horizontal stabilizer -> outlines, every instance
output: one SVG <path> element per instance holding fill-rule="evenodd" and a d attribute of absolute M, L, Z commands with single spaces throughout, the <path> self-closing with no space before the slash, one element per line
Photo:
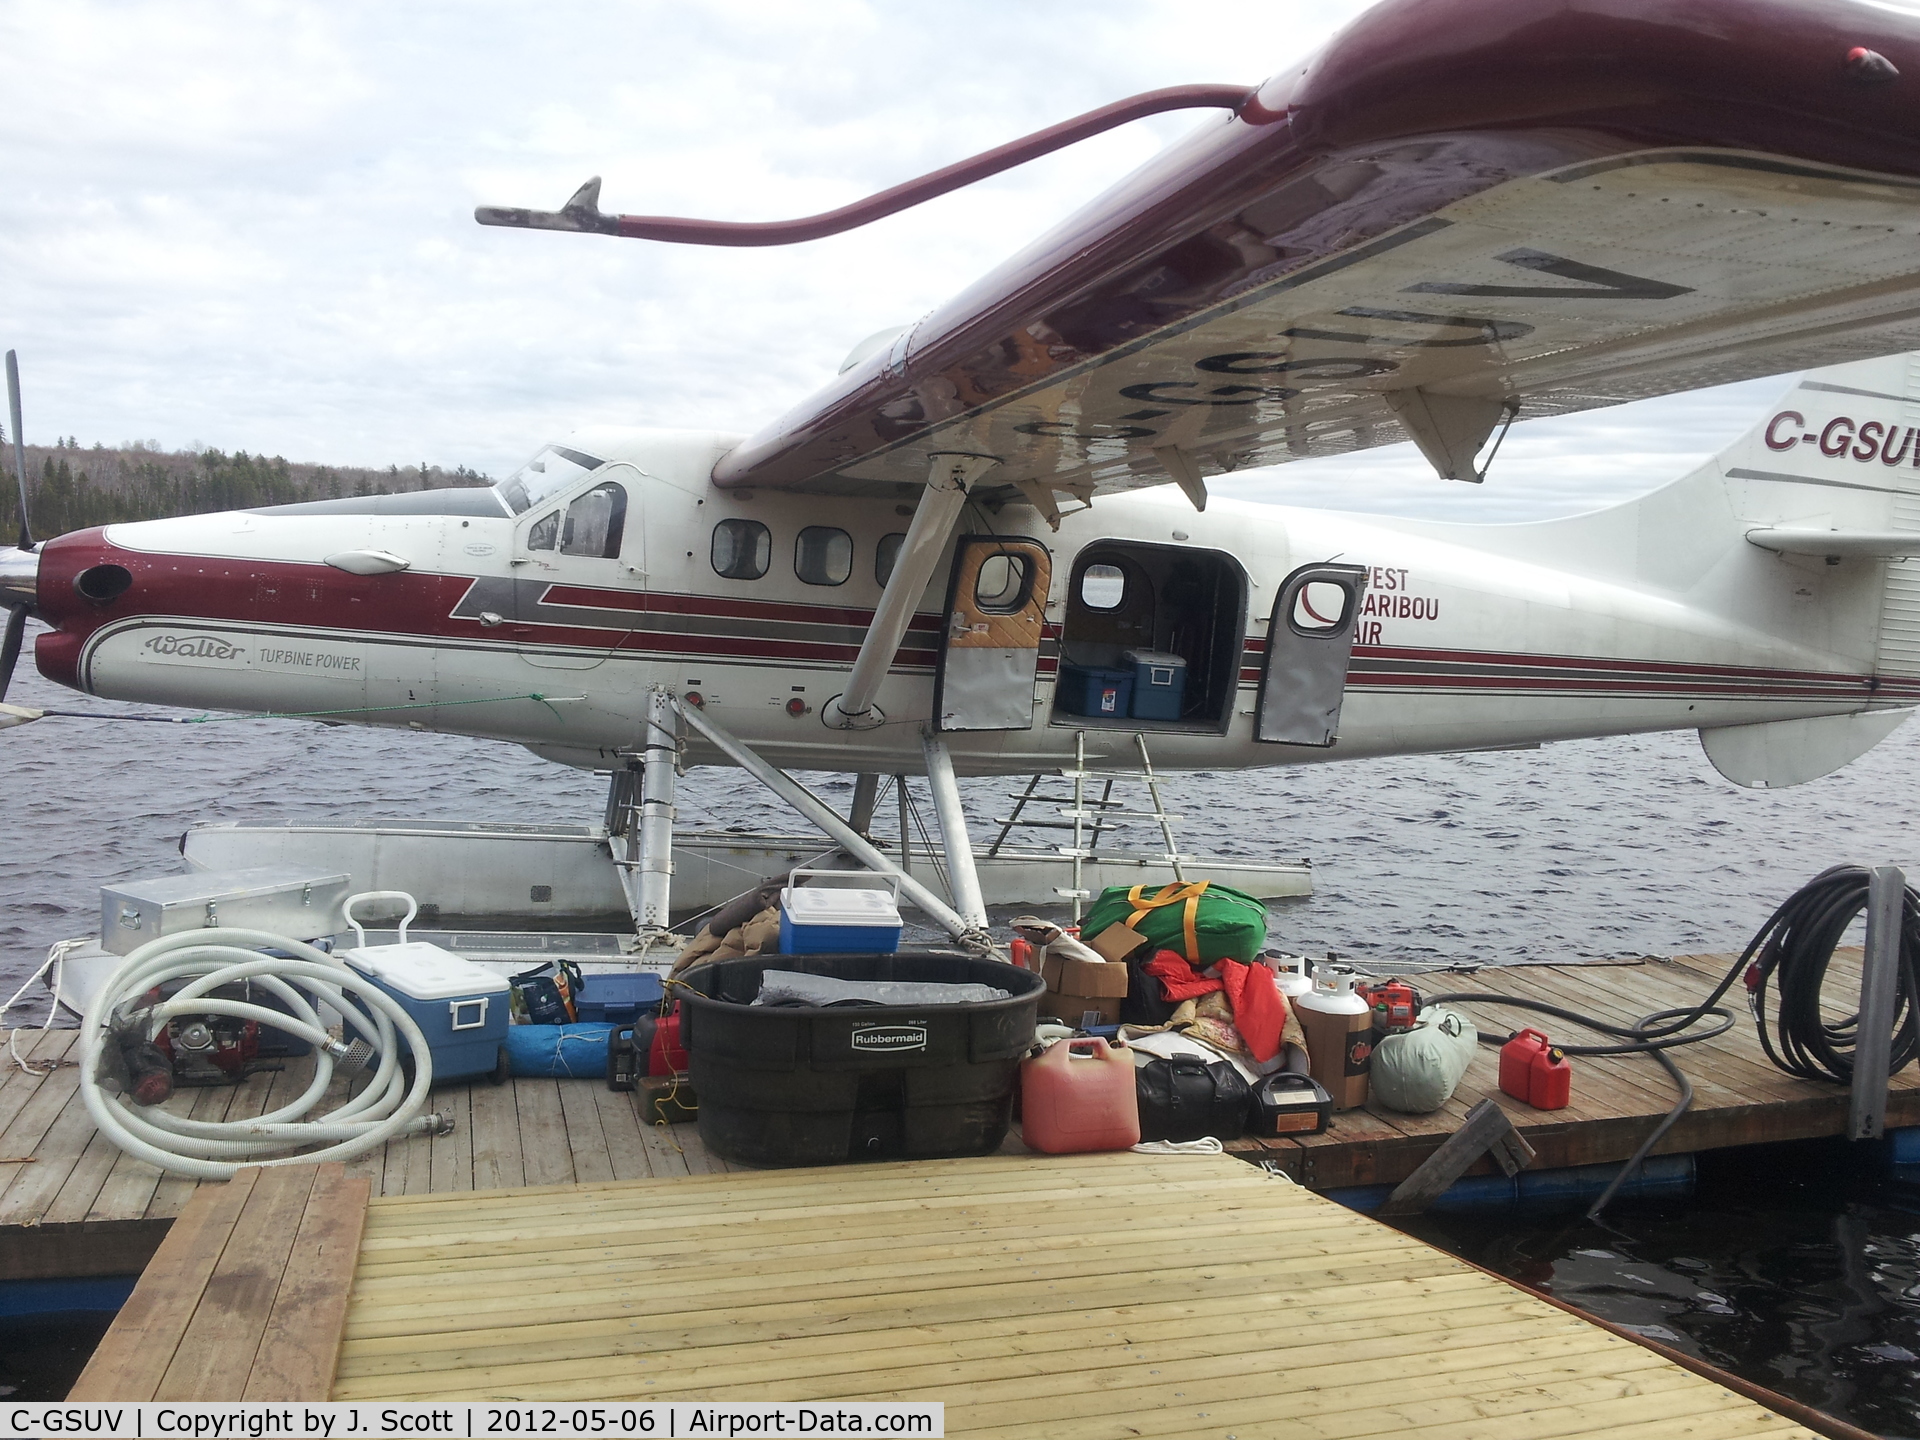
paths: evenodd
<path fill-rule="evenodd" d="M 1872 557 L 1905 558 L 1920 556 L 1920 532 L 1908 532 L 1769 527 L 1747 530 L 1746 539 L 1753 545 L 1776 553 L 1834 558 Z"/>
<path fill-rule="evenodd" d="M 1778 788 L 1799 784 L 1833 772 L 1870 750 L 1908 718 L 1911 709 L 1898 709 L 1699 730 L 1702 746 L 1717 771 L 1733 783 L 1752 788 Z"/>

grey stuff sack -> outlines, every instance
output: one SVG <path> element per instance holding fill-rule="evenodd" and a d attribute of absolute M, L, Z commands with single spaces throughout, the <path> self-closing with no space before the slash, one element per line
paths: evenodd
<path fill-rule="evenodd" d="M 1385 1036 L 1373 1049 L 1369 1081 L 1372 1095 L 1389 1109 L 1406 1113 L 1428 1113 L 1446 1105 L 1473 1058 L 1478 1041 L 1477 1029 L 1465 1015 L 1447 1008 L 1432 1008 L 1423 1012 L 1412 1030 Z"/>

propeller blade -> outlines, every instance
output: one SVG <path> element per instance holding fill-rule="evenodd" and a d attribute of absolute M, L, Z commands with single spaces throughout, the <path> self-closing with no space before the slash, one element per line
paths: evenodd
<path fill-rule="evenodd" d="M 22 645 L 28 608 L 25 604 L 12 606 L 5 626 L 4 637 L 0 639 L 0 701 L 4 701 Z"/>
<path fill-rule="evenodd" d="M 27 483 L 25 470 L 20 389 L 16 351 L 7 350 L 5 364 L 17 483 L 19 490 L 19 549 L 30 552 L 36 547 L 29 529 Z M 0 674 L 10 674 L 10 665 L 0 668 Z M 4 680 L 0 680 L 0 696 L 4 696 Z"/>

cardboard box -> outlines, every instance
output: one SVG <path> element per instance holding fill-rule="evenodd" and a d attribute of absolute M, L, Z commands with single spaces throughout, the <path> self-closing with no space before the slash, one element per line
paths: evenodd
<path fill-rule="evenodd" d="M 1040 1002 L 1040 1014 L 1075 1025 L 1118 1023 L 1120 1003 L 1127 993 L 1127 971 L 1124 965 L 1048 956 L 1043 962 L 1042 973 L 1048 987 Z M 1091 1011 L 1099 1017 L 1089 1022 L 1086 1018 Z"/>
<path fill-rule="evenodd" d="M 1102 930 L 1100 934 L 1085 942 L 1094 950 L 1114 962 L 1121 962 L 1136 950 L 1150 943 L 1146 937 L 1123 922 L 1117 922 Z"/>

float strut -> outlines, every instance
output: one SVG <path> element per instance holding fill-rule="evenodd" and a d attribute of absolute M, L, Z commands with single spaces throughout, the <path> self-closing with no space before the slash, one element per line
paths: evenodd
<path fill-rule="evenodd" d="M 675 816 L 676 769 L 679 758 L 676 717 L 671 693 L 657 686 L 650 693 L 643 751 L 635 916 L 638 931 L 643 938 L 667 932 L 672 871 L 672 835 Z"/>
<path fill-rule="evenodd" d="M 974 856 L 949 751 L 943 739 L 929 729 L 923 733 L 923 746 L 933 800 L 947 858 L 949 887 L 955 907 L 972 926 L 984 930 L 988 924 L 985 904 L 976 871 Z"/>

